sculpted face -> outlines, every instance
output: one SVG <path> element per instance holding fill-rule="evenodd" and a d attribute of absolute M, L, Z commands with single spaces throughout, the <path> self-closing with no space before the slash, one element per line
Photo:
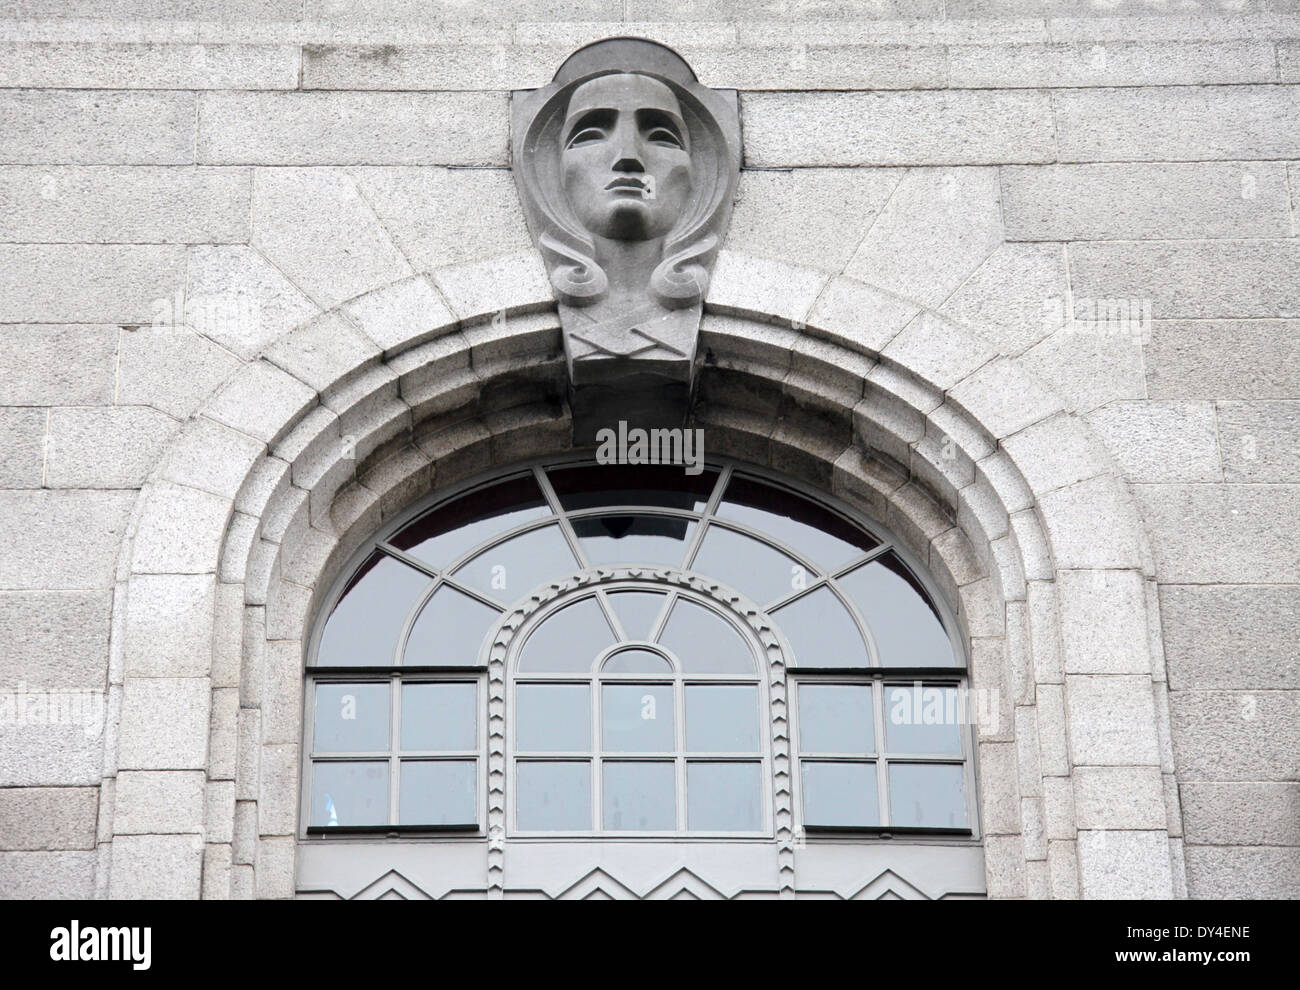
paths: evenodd
<path fill-rule="evenodd" d="M 613 74 L 599 77 L 579 86 L 572 94 L 561 133 L 561 178 L 569 205 L 584 227 L 596 235 L 619 240 L 645 240 L 665 236 L 682 217 L 691 196 L 691 164 L 688 132 L 676 97 L 668 86 L 646 75 Z"/>

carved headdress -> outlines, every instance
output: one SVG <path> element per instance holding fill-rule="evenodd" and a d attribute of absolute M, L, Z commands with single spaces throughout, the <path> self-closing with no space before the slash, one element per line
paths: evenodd
<path fill-rule="evenodd" d="M 680 418 L 690 387 L 701 312 L 712 266 L 731 215 L 740 161 L 739 120 L 735 91 L 714 91 L 700 84 L 685 60 L 666 47 L 643 39 L 615 38 L 584 47 L 568 58 L 546 88 L 512 94 L 513 167 L 528 222 L 559 300 L 575 406 L 613 416 L 620 410 L 590 397 L 602 390 L 617 390 L 624 406 L 639 389 L 642 407 L 656 410 L 652 418 Z M 606 207 L 630 213 L 652 205 L 667 229 L 646 233 L 616 233 L 594 229 L 590 214 Z M 679 162 L 672 170 L 672 188 L 656 189 L 653 159 Z M 591 126 L 572 120 L 571 105 L 578 90 Z M 658 387 L 674 395 L 667 405 L 653 393 Z M 572 152 L 583 138 L 591 142 L 588 151 Z M 576 188 L 571 183 L 575 169 L 585 182 Z M 652 204 L 636 203 L 658 195 L 665 201 Z M 619 151 L 639 147 L 645 154 Z"/>

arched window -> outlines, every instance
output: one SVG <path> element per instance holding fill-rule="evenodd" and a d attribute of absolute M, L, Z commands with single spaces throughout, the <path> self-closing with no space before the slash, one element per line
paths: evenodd
<path fill-rule="evenodd" d="M 309 839 L 409 832 L 487 838 L 495 807 L 500 837 L 779 838 L 784 827 L 814 838 L 900 833 L 975 836 L 977 832 L 963 652 L 938 598 L 917 565 L 887 534 L 838 505 L 741 464 L 715 463 L 693 476 L 679 467 L 626 467 L 562 460 L 521 468 L 440 497 L 394 521 L 364 548 L 329 600 L 311 645 L 307 670 L 303 835 Z"/>

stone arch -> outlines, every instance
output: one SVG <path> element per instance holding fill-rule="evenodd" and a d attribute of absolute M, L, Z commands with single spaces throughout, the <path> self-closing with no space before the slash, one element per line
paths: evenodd
<path fill-rule="evenodd" d="M 102 892 L 115 897 L 141 896 L 140 875 L 164 871 L 173 896 L 293 896 L 303 643 L 315 610 L 339 567 L 374 529 L 429 490 L 514 461 L 572 447 L 559 323 L 540 257 L 526 252 L 486 262 L 455 266 L 374 289 L 300 326 L 235 373 L 186 424 L 140 494 L 121 558 L 113 621 L 109 732 L 106 736 Z M 695 424 L 705 428 L 708 449 L 789 474 L 846 500 L 896 533 L 943 587 L 965 639 L 974 687 L 999 691 L 999 723 L 978 730 L 978 763 L 989 896 L 1172 896 L 1181 868 L 1164 818 L 1171 770 L 1153 566 L 1143 530 L 1119 473 L 1081 423 L 1017 365 L 955 322 L 862 282 L 723 251 L 706 302 Z M 1094 809 L 1110 800 L 1151 808 L 1149 829 L 1119 832 L 1102 829 Z M 128 813 L 114 799 L 119 792 L 154 796 Z"/>

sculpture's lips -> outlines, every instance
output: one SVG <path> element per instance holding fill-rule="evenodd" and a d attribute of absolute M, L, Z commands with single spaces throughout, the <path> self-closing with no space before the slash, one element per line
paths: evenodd
<path fill-rule="evenodd" d="M 619 189 L 626 189 L 633 190 L 637 192 L 644 192 L 647 187 L 645 182 L 641 179 L 632 177 L 622 177 L 612 180 L 605 188 L 607 191 Z"/>

